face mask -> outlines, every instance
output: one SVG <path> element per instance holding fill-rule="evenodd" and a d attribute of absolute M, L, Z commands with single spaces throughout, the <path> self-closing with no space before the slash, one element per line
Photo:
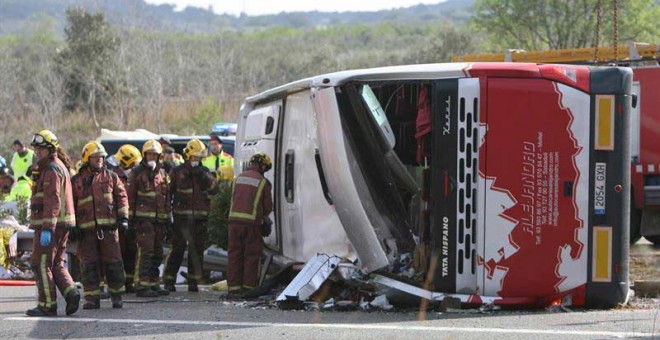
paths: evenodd
<path fill-rule="evenodd" d="M 190 163 L 192 167 L 194 167 L 198 166 L 200 162 L 198 161 L 191 161 Z"/>
<path fill-rule="evenodd" d="M 147 164 L 152 170 L 155 169 L 156 165 L 156 161 L 148 161 Z"/>

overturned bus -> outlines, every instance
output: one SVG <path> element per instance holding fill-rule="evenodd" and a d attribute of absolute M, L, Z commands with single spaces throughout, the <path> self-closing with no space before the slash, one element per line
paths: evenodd
<path fill-rule="evenodd" d="M 632 72 L 627 68 L 501 63 L 452 63 L 390 67 L 339 72 L 300 80 L 247 98 L 239 114 L 235 158 L 236 173 L 244 169 L 252 153 L 262 150 L 274 158 L 274 167 L 266 176 L 274 184 L 274 231 L 266 240 L 266 246 L 279 262 L 307 261 L 319 252 L 349 259 L 364 273 L 383 273 L 390 280 L 398 280 L 394 263 L 403 256 L 413 257 L 413 274 L 406 276 L 405 283 L 446 296 L 457 296 L 465 303 L 490 303 L 504 305 L 546 305 L 560 300 L 578 306 L 611 307 L 628 299 L 628 232 L 630 188 L 629 141 Z"/>

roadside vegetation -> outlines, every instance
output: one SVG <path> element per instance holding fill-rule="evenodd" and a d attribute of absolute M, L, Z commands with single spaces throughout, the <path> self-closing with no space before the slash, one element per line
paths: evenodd
<path fill-rule="evenodd" d="M 0 36 L 0 155 L 11 156 L 10 143 L 17 138 L 27 140 L 32 132 L 45 127 L 54 130 L 75 158 L 84 143 L 98 136 L 100 128 L 129 130 L 143 128 L 159 133 L 206 134 L 214 122 L 235 120 L 241 102 L 248 95 L 301 78 L 339 70 L 406 64 L 448 62 L 453 54 L 495 52 L 510 48 L 536 49 L 591 46 L 595 40 L 595 7 L 598 0 L 514 1 L 476 0 L 468 12 L 474 15 L 455 22 L 450 19 L 435 21 L 386 20 L 361 24 L 350 23 L 271 26 L 259 29 L 218 28 L 212 33 L 183 33 L 157 27 L 111 24 L 104 14 L 77 7 L 67 8 L 64 30 L 55 18 L 42 14 L 33 15 L 28 24 L 15 32 Z M 660 35 L 652 18 L 659 16 L 660 0 L 620 1 L 618 36 L 619 42 L 638 41 L 660 42 Z M 612 41 L 611 1 L 604 1 L 600 45 L 610 45 Z M 395 17 L 403 12 L 395 10 L 391 14 Z"/>

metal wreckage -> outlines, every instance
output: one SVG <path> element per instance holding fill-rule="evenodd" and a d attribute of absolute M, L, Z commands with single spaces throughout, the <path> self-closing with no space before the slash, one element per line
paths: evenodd
<path fill-rule="evenodd" d="M 265 175 L 274 185 L 274 230 L 266 239 L 269 264 L 307 263 L 277 298 L 281 306 L 301 304 L 310 299 L 322 303 L 328 294 L 328 282 L 343 282 L 356 287 L 370 286 L 372 291 L 352 301 L 366 303 L 381 293 L 392 299 L 401 295 L 417 303 L 455 302 L 463 306 L 543 307 L 551 305 L 597 307 L 610 307 L 628 301 L 628 224 L 630 192 L 629 137 L 632 74 L 629 68 L 499 63 L 450 63 L 390 67 L 340 72 L 300 80 L 247 98 L 239 113 L 234 172 L 244 169 L 251 155 L 260 150 L 274 157 L 274 169 Z"/>

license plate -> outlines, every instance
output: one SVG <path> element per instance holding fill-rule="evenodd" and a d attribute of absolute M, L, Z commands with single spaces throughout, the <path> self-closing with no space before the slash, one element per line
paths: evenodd
<path fill-rule="evenodd" d="M 594 206 L 594 210 L 595 214 L 601 215 L 605 214 L 606 208 L 606 163 L 596 163 L 595 171 Z"/>

